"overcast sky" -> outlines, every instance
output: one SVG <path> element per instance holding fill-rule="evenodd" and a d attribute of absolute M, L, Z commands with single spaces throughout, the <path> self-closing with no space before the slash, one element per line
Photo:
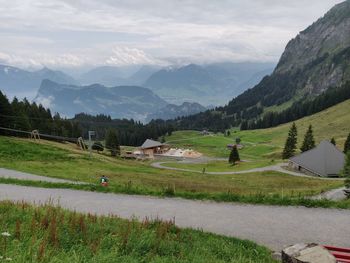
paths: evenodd
<path fill-rule="evenodd" d="M 194 0 L 0 0 L 0 63 L 23 67 L 39 68 L 43 66 L 54 68 L 64 68 L 105 65 L 154 64 L 168 65 L 169 64 L 206 63 L 222 61 L 277 61 L 288 41 L 298 33 L 320 17 L 334 5 L 342 1 L 338 0 Z"/>

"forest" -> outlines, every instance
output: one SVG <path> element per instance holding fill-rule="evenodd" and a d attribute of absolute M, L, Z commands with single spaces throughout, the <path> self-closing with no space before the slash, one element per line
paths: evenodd
<path fill-rule="evenodd" d="M 0 134 L 5 135 L 28 136 L 27 132 L 34 130 L 38 130 L 43 136 L 47 135 L 47 139 L 64 140 L 74 141 L 79 137 L 87 138 L 88 131 L 92 130 L 96 132 L 95 140 L 104 140 L 107 130 L 112 128 L 116 130 L 121 145 L 136 146 L 140 145 L 148 138 L 156 139 L 167 134 L 171 134 L 174 129 L 173 124 L 163 121 L 153 121 L 148 124 L 143 124 L 133 120 L 121 119 L 113 119 L 109 116 L 103 115 L 92 116 L 84 113 L 76 114 L 75 117 L 70 119 L 61 117 L 58 113 L 52 114 L 50 110 L 45 108 L 41 104 L 31 103 L 26 99 L 19 101 L 16 97 L 10 102 L 4 94 L 0 90 Z"/>

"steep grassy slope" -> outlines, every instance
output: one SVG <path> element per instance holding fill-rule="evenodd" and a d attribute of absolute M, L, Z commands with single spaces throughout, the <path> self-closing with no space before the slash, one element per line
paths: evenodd
<path fill-rule="evenodd" d="M 167 141 L 179 147 L 193 148 L 207 155 L 215 157 L 228 157 L 229 152 L 226 148 L 226 145 L 234 142 L 237 137 L 241 138 L 242 143 L 245 147 L 240 152 L 243 158 L 256 160 L 268 159 L 268 160 L 280 158 L 286 137 L 291 123 L 287 123 L 273 128 L 256 130 L 245 131 L 231 130 L 231 137 L 225 137 L 221 134 L 206 136 L 200 136 L 198 132 L 194 131 L 181 131 L 173 133 L 172 136 L 166 138 Z M 298 143 L 301 147 L 302 140 L 308 126 L 311 124 L 314 129 L 314 135 L 317 143 L 324 139 L 330 140 L 334 136 L 338 147 L 342 150 L 346 137 L 350 131 L 350 99 L 344 102 L 313 115 L 300 119 L 295 122 L 298 128 Z"/>

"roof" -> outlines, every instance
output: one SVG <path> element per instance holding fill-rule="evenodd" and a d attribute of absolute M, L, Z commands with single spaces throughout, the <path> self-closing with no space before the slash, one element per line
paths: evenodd
<path fill-rule="evenodd" d="M 318 146 L 297 156 L 291 158 L 290 161 L 320 176 L 331 176 L 338 175 L 343 168 L 345 163 L 345 154 L 338 149 L 331 143 L 329 141 L 323 140 Z"/>
<path fill-rule="evenodd" d="M 158 147 L 163 146 L 163 144 L 157 141 L 151 140 L 152 139 L 148 139 L 141 145 L 141 149 L 145 149 Z"/>

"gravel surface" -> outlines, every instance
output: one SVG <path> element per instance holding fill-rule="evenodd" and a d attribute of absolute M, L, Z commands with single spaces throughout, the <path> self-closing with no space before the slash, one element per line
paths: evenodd
<path fill-rule="evenodd" d="M 124 218 L 130 218 L 134 216 L 140 219 L 145 217 L 165 219 L 175 219 L 177 225 L 181 227 L 189 227 L 225 235 L 251 240 L 277 251 L 289 245 L 301 242 L 311 242 L 339 246 L 350 246 L 350 210 L 327 209 L 317 208 L 247 205 L 228 203 L 218 203 L 206 201 L 196 201 L 173 198 L 161 198 L 115 194 L 109 194 L 63 189 L 50 189 L 0 184 L 0 200 L 12 200 L 32 202 L 46 202 L 50 199 L 60 203 L 62 207 L 81 212 L 87 212 L 106 215 L 112 213 Z"/>
<path fill-rule="evenodd" d="M 21 172 L 3 168 L 0 168 L 0 177 L 3 178 L 7 178 L 23 180 L 40 181 L 50 182 L 57 183 L 64 183 L 81 184 L 85 184 L 87 183 L 81 182 L 73 181 L 55 178 L 48 177 L 35 175 L 27 173 Z"/>
<path fill-rule="evenodd" d="M 284 167 L 288 165 L 289 164 L 283 163 L 279 163 L 279 164 L 268 166 L 246 170 L 241 171 L 237 171 L 215 172 L 206 172 L 206 174 L 219 175 L 240 174 L 269 171 L 275 171 L 283 173 L 290 175 L 302 177 L 318 179 L 327 180 L 345 180 L 341 178 L 335 178 L 317 177 L 308 175 L 301 173 L 288 170 L 283 168 Z M 199 173 L 203 173 L 201 171 L 181 168 L 171 167 L 166 166 L 167 161 L 160 161 L 162 162 L 157 162 L 151 163 L 151 166 L 155 168 L 172 170 L 183 171 Z M 190 160 L 187 159 L 186 162 L 182 161 L 178 162 L 181 163 L 198 163 L 198 162 Z"/>

